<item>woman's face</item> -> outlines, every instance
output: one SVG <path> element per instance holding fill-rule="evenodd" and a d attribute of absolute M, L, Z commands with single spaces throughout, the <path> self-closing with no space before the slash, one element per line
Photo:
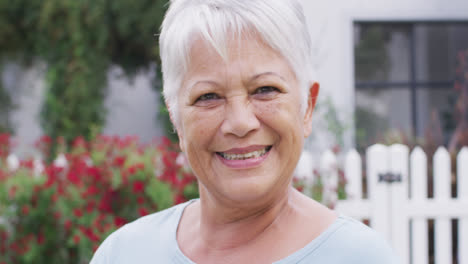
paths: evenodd
<path fill-rule="evenodd" d="M 245 38 L 240 41 L 231 41 L 229 47 L 229 58 L 226 64 L 211 46 L 200 39 L 194 42 L 191 51 L 191 60 L 178 97 L 180 122 L 178 128 L 181 148 L 185 152 L 191 166 L 200 183 L 201 195 L 209 195 L 219 200 L 242 203 L 269 199 L 283 193 L 288 187 L 303 146 L 304 137 L 308 134 L 307 124 L 310 120 L 310 114 L 305 119 L 301 109 L 301 93 L 294 73 L 284 58 L 257 38 Z"/>

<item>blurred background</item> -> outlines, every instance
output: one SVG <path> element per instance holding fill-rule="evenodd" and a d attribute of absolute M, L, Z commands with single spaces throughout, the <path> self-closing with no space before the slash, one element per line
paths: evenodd
<path fill-rule="evenodd" d="M 0 263 L 86 263 L 102 239 L 121 225 L 136 218 L 198 196 L 196 182 L 184 158 L 177 149 L 176 136 L 168 120 L 167 110 L 163 104 L 158 42 L 159 29 L 168 0 L 0 0 L 0 240 Z M 455 160 L 462 147 L 468 145 L 468 2 L 464 0 L 445 1 L 441 0 L 386 1 L 382 0 L 314 1 L 302 0 L 313 41 L 313 53 L 321 89 L 314 124 L 314 133 L 307 141 L 295 184 L 307 194 L 331 206 L 347 196 L 345 185 L 349 183 L 344 165 L 347 151 L 355 149 L 362 158 L 363 171 L 358 180 L 366 198 L 368 189 L 364 156 L 369 146 L 378 143 L 386 145 L 401 143 L 411 150 L 419 145 L 427 156 L 427 198 L 434 196 L 433 156 L 440 147 L 446 150 L 451 160 L 448 176 L 453 199 L 457 197 L 458 179 Z M 316 162 L 328 149 L 334 155 L 336 174 L 322 171 L 323 160 Z M 453 235 L 451 261 L 463 264 L 458 256 L 458 236 Z M 325 187 L 329 174 L 337 177 L 336 187 L 332 182 L 332 197 Z M 427 260 L 437 264 L 434 247 L 429 242 Z M 434 222 L 428 222 L 428 241 L 434 241 Z M 454 221 L 451 230 L 458 235 L 458 222 Z M 58 254 L 51 252 L 59 246 Z"/>
<path fill-rule="evenodd" d="M 22 156 L 32 153 L 30 147 L 41 135 L 46 134 L 54 138 L 61 135 L 68 143 L 79 135 L 88 139 L 100 133 L 119 135 L 137 135 L 146 142 L 165 133 L 164 122 L 157 118 L 161 106 L 159 95 L 161 84 L 159 77 L 157 35 L 166 6 L 166 1 L 3 1 L 0 5 L 0 59 L 1 78 L 0 87 L 0 131 L 13 133 L 15 143 L 14 152 Z"/>
<path fill-rule="evenodd" d="M 30 147 L 41 135 L 62 136 L 68 142 L 80 135 L 88 139 L 100 133 L 123 136 L 136 135 L 144 142 L 165 135 L 175 138 L 167 119 L 165 108 L 160 95 L 161 87 L 157 35 L 168 1 L 114 1 L 82 1 L 68 4 L 62 1 L 19 1 L 2 3 L 0 23 L 0 132 L 8 132 L 15 136 L 13 152 L 21 156 L 37 154 Z M 466 129 L 466 106 L 462 82 L 463 77 L 464 53 L 468 47 L 468 26 L 465 1 L 460 1 L 447 5 L 435 0 L 430 2 L 418 1 L 396 3 L 356 1 L 340 4 L 303 1 L 314 43 L 312 51 L 315 55 L 318 77 L 322 87 L 315 123 L 316 133 L 308 139 L 306 149 L 319 153 L 334 146 L 344 150 L 356 147 L 362 152 L 369 145 L 378 142 L 432 145 L 444 145 L 454 151 L 467 140 L 461 131 Z"/>

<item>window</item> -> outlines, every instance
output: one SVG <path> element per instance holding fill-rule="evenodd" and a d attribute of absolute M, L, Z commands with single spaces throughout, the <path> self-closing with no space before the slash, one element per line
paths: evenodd
<path fill-rule="evenodd" d="M 462 52 L 468 52 L 468 21 L 432 22 L 362 22 L 356 21 L 354 26 L 355 71 L 356 135 L 357 147 L 365 147 L 376 142 L 389 141 L 388 137 L 396 134 L 405 138 L 411 143 L 418 143 L 431 141 L 436 145 L 447 144 L 457 125 L 453 107 L 458 96 L 454 87 L 457 74 L 457 56 Z"/>

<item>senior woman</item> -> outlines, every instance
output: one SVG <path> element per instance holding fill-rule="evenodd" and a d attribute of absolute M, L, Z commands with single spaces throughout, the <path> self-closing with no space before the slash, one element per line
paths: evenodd
<path fill-rule="evenodd" d="M 391 249 L 375 232 L 359 222 L 338 214 L 295 190 L 291 184 L 292 176 L 303 147 L 304 139 L 312 132 L 311 119 L 320 86 L 314 80 L 310 41 L 301 7 L 296 0 L 176 0 L 171 2 L 163 23 L 160 42 L 165 99 L 180 140 L 180 146 L 198 179 L 200 198 L 142 218 L 123 227 L 109 236 L 97 251 L 91 263 L 95 264 L 142 263 L 358 263 L 397 263 Z"/>

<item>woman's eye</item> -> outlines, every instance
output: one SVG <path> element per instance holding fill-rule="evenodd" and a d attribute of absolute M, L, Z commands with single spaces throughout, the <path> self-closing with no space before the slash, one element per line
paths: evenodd
<path fill-rule="evenodd" d="M 208 93 L 204 94 L 197 98 L 196 102 L 203 101 L 207 101 L 211 100 L 220 99 L 220 97 L 215 93 Z"/>
<path fill-rule="evenodd" d="M 253 93 L 258 94 L 263 94 L 273 92 L 278 92 L 279 90 L 279 89 L 272 86 L 264 86 L 259 88 Z"/>

